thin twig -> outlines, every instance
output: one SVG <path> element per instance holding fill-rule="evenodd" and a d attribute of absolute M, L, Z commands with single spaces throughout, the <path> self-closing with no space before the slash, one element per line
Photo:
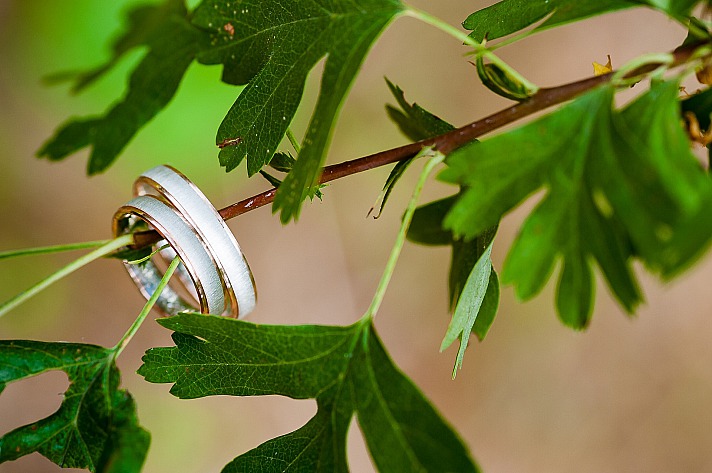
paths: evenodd
<path fill-rule="evenodd" d="M 456 149 L 486 134 L 523 118 L 570 100 L 602 84 L 610 81 L 614 73 L 609 73 L 550 88 L 542 88 L 528 99 L 491 115 L 441 135 L 380 152 L 356 159 L 328 166 L 323 169 L 319 182 L 321 184 L 372 169 L 414 157 L 424 148 L 430 147 L 446 156 Z M 219 212 L 223 220 L 228 220 L 273 202 L 277 189 L 273 188 L 223 208 Z M 683 45 L 672 52 L 673 62 L 670 67 L 682 64 L 689 60 L 702 43 Z M 148 231 L 135 234 L 134 239 L 137 248 L 154 243 L 160 239 L 156 232 Z M 638 76 L 655 70 L 661 64 L 651 63 L 642 66 L 628 73 L 626 77 Z"/>

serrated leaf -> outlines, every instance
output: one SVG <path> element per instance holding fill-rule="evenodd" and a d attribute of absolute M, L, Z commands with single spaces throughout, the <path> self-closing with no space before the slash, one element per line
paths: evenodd
<path fill-rule="evenodd" d="M 403 8 L 397 0 L 317 0 L 313 1 L 247 0 L 239 2 L 227 2 L 223 0 L 204 0 L 196 10 L 193 23 L 213 34 L 214 46 L 199 55 L 199 61 L 206 64 L 224 64 L 223 80 L 235 84 L 247 84 L 221 124 L 217 136 L 217 143 L 225 143 L 220 152 L 219 161 L 228 171 L 234 169 L 247 156 L 248 175 L 253 175 L 269 162 L 283 137 L 300 101 L 308 73 L 320 59 L 326 56 L 319 97 L 296 164 L 278 191 L 275 201 L 275 210 L 280 209 L 283 223 L 297 216 L 308 189 L 316 184 L 331 134 L 333 123 L 345 96 L 367 52 L 378 35 Z"/>
<path fill-rule="evenodd" d="M 127 13 L 125 31 L 113 41 L 111 46 L 112 56 L 106 63 L 91 70 L 78 72 L 65 72 L 51 75 L 48 79 L 52 82 L 69 80 L 73 81 L 72 92 L 79 92 L 94 83 L 115 66 L 124 55 L 136 48 L 143 46 L 150 46 L 164 31 L 166 18 L 175 15 L 182 17 L 186 16 L 186 8 L 182 0 L 165 0 L 163 4 L 139 5 Z"/>
<path fill-rule="evenodd" d="M 398 126 L 401 132 L 407 137 L 413 141 L 418 141 L 446 133 L 453 130 L 454 126 L 428 111 L 423 108 L 415 102 L 411 104 L 406 100 L 403 90 L 398 86 L 393 84 L 390 80 L 386 79 L 388 87 L 398 104 L 399 108 L 387 105 L 386 109 L 389 116 Z"/>
<path fill-rule="evenodd" d="M 158 321 L 162 325 L 177 332 L 172 335 L 177 346 L 149 349 L 139 373 L 151 382 L 174 383 L 170 393 L 182 398 L 192 398 L 219 394 L 236 396 L 278 394 L 300 399 L 315 398 L 318 404 L 317 414 L 306 425 L 294 432 L 272 440 L 238 457 L 225 467 L 224 472 L 318 471 L 347 471 L 345 441 L 352 414 L 357 415 L 372 457 L 380 471 L 477 471 L 461 441 L 412 383 L 395 367 L 383 348 L 371 324 L 363 322 L 347 327 L 311 326 L 280 326 L 258 325 L 232 319 L 196 314 L 180 314 Z"/>
<path fill-rule="evenodd" d="M 588 261 L 597 261 L 614 293 L 628 311 L 632 311 L 642 298 L 630 268 L 631 257 L 639 257 L 652 269 L 667 277 L 690 263 L 709 243 L 711 233 L 692 219 L 712 202 L 710 183 L 695 161 L 681 126 L 677 99 L 678 83 L 658 82 L 622 111 L 613 107 L 614 88 L 606 86 L 596 89 L 546 117 L 478 144 L 468 145 L 450 155 L 441 179 L 469 187 L 445 219 L 445 226 L 466 237 L 477 235 L 537 190 L 544 188 L 548 192 L 525 222 L 507 257 L 502 275 L 504 281 L 514 283 L 518 296 L 526 300 L 540 291 L 561 256 L 563 265 L 557 299 L 558 314 L 566 324 L 578 328 L 585 327 L 589 320 L 593 295 L 593 281 Z"/>
<path fill-rule="evenodd" d="M 441 347 L 441 351 L 447 347 L 460 336 L 461 342 L 452 376 L 462 364 L 464 351 L 468 344 L 470 331 L 474 332 L 480 341 L 485 338 L 495 318 L 499 304 L 499 281 L 490 259 L 491 246 L 498 227 L 491 227 L 470 241 L 454 237 L 451 231 L 443 228 L 443 220 L 456 201 L 458 196 L 456 195 L 421 206 L 416 210 L 407 234 L 409 240 L 417 243 L 429 245 L 452 245 L 452 252 L 448 286 L 449 290 L 450 308 L 453 315 Z M 486 252 L 489 268 L 483 267 L 482 257 Z"/>
<path fill-rule="evenodd" d="M 355 392 L 358 420 L 372 458 L 379 470 L 383 472 L 397 471 L 420 472 L 472 472 L 479 471 L 458 436 L 444 421 L 415 385 L 395 366 L 385 350 L 372 325 L 362 333 L 359 351 L 354 355 L 352 385 Z"/>
<path fill-rule="evenodd" d="M 70 385 L 58 410 L 50 416 L 28 425 L 16 429 L 0 437 L 0 463 L 11 461 L 34 452 L 38 452 L 61 467 L 74 468 L 86 468 L 91 471 L 128 473 L 140 471 L 150 442 L 149 434 L 138 425 L 134 401 L 127 392 L 119 389 L 119 373 L 114 362 L 114 351 L 93 345 L 16 340 L 12 341 L 0 341 L 0 393 L 7 383 L 38 375 L 51 370 L 63 370 L 68 376 Z"/>
<path fill-rule="evenodd" d="M 270 161 L 269 165 L 274 169 L 280 172 L 288 173 L 293 167 L 296 161 L 296 160 L 290 153 L 286 152 L 277 152 Z"/>
<path fill-rule="evenodd" d="M 538 31 L 555 27 L 606 13 L 634 7 L 638 7 L 646 4 L 663 11 L 673 16 L 678 17 L 689 14 L 691 8 L 700 0 L 649 0 L 645 1 L 631 0 L 600 0 L 593 2 L 589 2 L 577 0 L 504 0 L 470 14 L 463 24 L 464 28 L 473 32 L 469 35 L 479 43 L 486 39 L 493 40 L 514 33 L 543 20 L 534 30 Z"/>
<path fill-rule="evenodd" d="M 379 207 L 378 212 L 374 215 L 374 219 L 378 219 L 382 213 L 391 193 L 395 187 L 395 185 L 405 172 L 410 165 L 414 161 L 414 157 L 397 162 L 391 171 L 376 201 L 369 211 L 367 215 L 370 215 L 377 206 Z M 380 200 L 380 205 L 377 204 Z"/>
<path fill-rule="evenodd" d="M 282 181 L 279 179 L 266 172 L 267 171 L 260 170 L 260 175 L 267 180 L 269 184 L 276 188 L 280 186 Z"/>
<path fill-rule="evenodd" d="M 157 348 L 148 350 L 143 358 L 144 364 L 138 371 L 147 381 L 157 383 L 173 383 L 170 394 L 183 399 L 187 399 L 213 395 L 233 395 L 240 396 L 278 394 L 297 399 L 316 398 L 320 392 L 326 390 L 346 367 L 358 327 L 278 326 L 264 326 L 241 322 L 237 325 L 220 323 L 218 318 L 184 315 L 157 320 L 161 325 L 174 331 L 173 338 L 177 348 Z"/>
<path fill-rule="evenodd" d="M 491 242 L 481 254 L 468 277 L 441 345 L 440 350 L 442 351 L 449 347 L 456 339 L 460 338 L 460 344 L 453 372 L 453 379 L 458 369 L 462 366 L 465 350 L 468 345 L 470 334 L 473 328 L 486 295 L 492 271 L 491 254 L 492 244 Z"/>
<path fill-rule="evenodd" d="M 496 226 L 488 229 L 481 234 L 469 241 L 457 238 L 453 238 L 452 243 L 453 248 L 449 278 L 450 311 L 454 312 L 467 285 L 467 282 L 476 266 L 476 264 L 493 241 L 497 230 Z M 490 297 L 496 297 L 493 293 Z M 440 218 L 444 218 L 444 213 Z M 498 295 L 496 298 L 498 305 Z"/>
<path fill-rule="evenodd" d="M 338 396 L 324 396 L 328 403 L 319 401 L 316 415 L 304 426 L 293 432 L 268 441 L 236 458 L 223 468 L 222 473 L 252 473 L 256 472 L 275 473 L 307 472 L 322 473 L 347 473 L 346 436 L 352 416 L 352 408 L 341 409 L 342 404 Z M 349 406 L 353 400 L 342 403 Z"/>
<path fill-rule="evenodd" d="M 426 245 L 452 245 L 452 253 L 449 277 L 449 292 L 450 310 L 454 311 L 460 296 L 477 261 L 492 241 L 495 236 L 497 225 L 491 227 L 469 241 L 454 237 L 452 231 L 444 228 L 443 223 L 446 215 L 458 199 L 458 194 L 424 205 L 416 209 L 407 234 L 408 241 Z M 498 281 L 496 285 L 489 284 L 492 289 L 486 297 L 488 310 L 494 310 L 494 314 L 489 314 L 483 319 L 490 320 L 487 324 L 478 324 L 478 338 L 483 340 L 496 312 L 499 301 L 499 286 Z M 498 279 L 495 272 L 493 278 Z"/>
<path fill-rule="evenodd" d="M 114 56 L 107 64 L 89 72 L 78 75 L 75 89 L 81 89 L 95 80 L 111 68 L 124 53 L 138 46 L 148 46 L 148 52 L 131 74 L 126 96 L 103 116 L 75 119 L 70 120 L 60 127 L 54 136 L 47 141 L 37 153 L 38 157 L 43 157 L 53 160 L 60 160 L 85 147 L 92 146 L 87 168 L 88 174 L 95 174 L 103 171 L 110 166 L 137 132 L 168 104 L 175 93 L 185 72 L 197 53 L 206 43 L 207 36 L 189 24 L 183 0 L 168 0 L 163 4 L 155 6 L 142 6 L 130 13 L 128 29 L 114 45 Z"/>
<path fill-rule="evenodd" d="M 401 109 L 388 105 L 386 109 L 389 116 L 398 126 L 402 133 L 415 142 L 449 132 L 454 129 L 452 125 L 424 109 L 416 103 L 411 104 L 406 101 L 403 90 L 386 79 L 389 88 Z M 380 199 L 379 209 L 374 218 L 380 217 L 392 191 L 398 181 L 415 158 L 410 158 L 397 163 L 391 171 L 376 202 L 369 212 L 369 216 L 375 208 Z"/>

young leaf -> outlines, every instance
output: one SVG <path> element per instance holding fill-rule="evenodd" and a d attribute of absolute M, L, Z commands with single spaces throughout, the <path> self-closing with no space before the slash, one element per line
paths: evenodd
<path fill-rule="evenodd" d="M 499 306 L 500 293 L 499 280 L 494 268 L 492 266 L 486 293 L 472 328 L 472 332 L 477 336 L 480 341 L 484 340 L 496 316 Z"/>
<path fill-rule="evenodd" d="M 387 84 L 392 94 L 396 100 L 400 109 L 386 104 L 386 109 L 389 116 L 398 126 L 401 132 L 407 137 L 413 141 L 418 141 L 449 132 L 453 130 L 454 126 L 435 115 L 429 112 L 416 103 L 410 104 L 405 98 L 403 90 L 398 86 L 386 79 Z"/>
<path fill-rule="evenodd" d="M 549 191 L 526 221 L 506 260 L 502 276 L 505 281 L 514 283 L 518 296 L 525 299 L 539 292 L 552 272 L 557 256 L 563 257 L 557 300 L 559 315 L 566 324 L 578 328 L 585 327 L 589 320 L 593 293 L 590 259 L 598 263 L 615 295 L 628 311 L 632 311 L 641 298 L 630 267 L 631 257 L 638 256 L 652 269 L 667 277 L 691 262 L 707 245 L 711 236 L 705 225 L 692 222 L 712 201 L 710 184 L 689 150 L 689 145 L 681 127 L 677 100 L 678 84 L 673 81 L 654 83 L 651 89 L 622 111 L 613 110 L 614 89 L 607 86 L 596 89 L 557 111 L 532 123 L 482 142 L 466 146 L 451 154 L 441 180 L 469 186 L 445 219 L 445 226 L 468 239 L 482 232 L 527 197 L 542 187 Z"/>
<path fill-rule="evenodd" d="M 473 274 L 476 264 L 493 240 L 496 230 L 496 226 L 473 241 L 467 242 L 453 237 L 452 232 L 443 229 L 442 222 L 445 215 L 455 201 L 454 196 L 419 207 L 415 212 L 407 234 L 408 239 L 417 243 L 429 245 L 452 245 L 452 253 L 449 280 L 450 309 L 454 312 L 463 291 L 467 286 L 468 279 L 472 277 L 471 291 L 476 291 Z M 409 105 L 402 90 L 387 80 L 388 85 L 401 110 L 387 105 L 387 110 L 391 118 L 406 136 L 415 141 L 451 131 L 453 126 L 414 103 Z M 461 365 L 470 330 L 476 327 L 475 333 L 480 340 L 484 339 L 495 317 L 499 301 L 499 285 L 496 273 L 492 271 L 490 262 L 491 277 L 485 278 L 482 289 L 485 293 L 486 305 L 481 300 L 475 305 L 468 304 L 475 301 L 470 298 L 460 306 L 461 314 L 465 312 L 471 314 L 475 323 L 466 329 L 466 334 L 461 331 L 456 334 L 455 339 L 461 332 L 464 342 L 459 353 L 456 368 Z M 403 171 L 396 165 L 383 188 L 386 192 L 382 205 L 385 205 L 386 197 Z M 478 313 L 483 306 L 487 311 L 477 324 Z M 406 161 L 404 167 L 411 161 Z"/>
<path fill-rule="evenodd" d="M 110 166 L 136 133 L 160 111 L 165 107 L 174 95 L 185 72 L 199 50 L 205 46 L 207 35 L 190 25 L 186 18 L 188 13 L 182 0 L 169 0 L 163 5 L 139 7 L 129 15 L 129 26 L 126 33 L 114 44 L 114 56 L 107 64 L 89 72 L 78 75 L 75 90 L 85 87 L 111 68 L 124 53 L 137 46 L 148 46 L 148 52 L 131 75 L 127 94 L 122 101 L 116 104 L 103 116 L 73 119 L 61 126 L 53 137 L 48 140 L 37 153 L 38 157 L 45 157 L 51 160 L 60 160 L 87 146 L 92 146 L 87 169 L 88 174 L 95 174 L 103 171 Z"/>
<path fill-rule="evenodd" d="M 269 182 L 269 184 L 276 188 L 280 186 L 282 181 L 279 179 L 266 172 L 267 171 L 260 170 L 259 172 L 262 177 Z"/>
<path fill-rule="evenodd" d="M 317 414 L 303 427 L 292 433 L 272 440 L 238 457 L 225 467 L 224 472 L 325 471 L 347 472 L 345 441 L 352 414 L 357 415 L 372 457 L 380 471 L 446 471 L 473 472 L 477 470 L 461 441 L 412 383 L 395 367 L 383 348 L 371 324 L 363 321 L 349 327 L 256 325 L 232 319 L 188 313 L 158 320 L 160 324 L 174 331 L 175 347 L 156 348 L 148 350 L 139 373 L 151 382 L 173 383 L 171 393 L 181 398 L 193 398 L 219 394 L 240 396 L 277 394 L 299 399 L 314 398 L 318 404 Z"/>
<path fill-rule="evenodd" d="M 70 384 L 60 408 L 50 416 L 28 425 L 16 429 L 0 437 L 0 463 L 13 460 L 34 452 L 38 452 L 61 467 L 74 468 L 86 468 L 93 472 L 97 471 L 130 473 L 140 471 L 147 451 L 150 439 L 149 434 L 138 425 L 133 399 L 127 392 L 119 389 L 119 373 L 114 362 L 114 351 L 93 345 L 66 343 L 55 343 L 17 340 L 13 341 L 0 341 L 0 393 L 7 383 L 34 376 L 52 370 L 63 370 L 68 376 Z"/>
<path fill-rule="evenodd" d="M 219 156 L 220 162 L 228 171 L 234 169 L 247 156 L 248 175 L 253 175 L 269 162 L 284 135 L 301 99 L 304 83 L 309 72 L 322 57 L 327 57 L 316 107 L 305 136 L 299 158 L 277 193 L 274 209 L 282 209 L 281 218 L 284 223 L 298 217 L 301 204 L 310 188 L 316 184 L 330 137 L 333 123 L 347 91 L 369 48 L 383 29 L 403 8 L 397 0 L 317 1 L 296 0 L 291 2 L 246 0 L 236 4 L 222 0 L 204 0 L 196 10 L 193 23 L 213 34 L 214 46 L 198 55 L 199 61 L 206 64 L 224 64 L 223 81 L 234 84 L 247 84 L 218 129 L 217 141 L 222 147 Z"/>
<path fill-rule="evenodd" d="M 493 92 L 506 98 L 517 101 L 522 101 L 528 99 L 537 91 L 532 89 L 505 70 L 496 64 L 489 63 L 485 63 L 483 57 L 479 56 L 476 60 L 475 64 L 479 78 L 485 86 Z"/>
<path fill-rule="evenodd" d="M 280 172 L 286 173 L 291 171 L 296 161 L 294 157 L 290 153 L 286 152 L 276 152 L 270 161 L 269 165 L 274 169 Z"/>
<path fill-rule="evenodd" d="M 446 133 L 454 129 L 452 125 L 424 109 L 416 103 L 411 104 L 406 101 L 403 90 L 386 79 L 389 88 L 401 109 L 386 104 L 386 109 L 389 116 L 398 126 L 401 131 L 405 136 L 414 141 L 419 141 L 434 136 Z M 379 210 L 374 218 L 378 218 L 381 214 L 395 185 L 412 162 L 413 158 L 398 162 L 389 174 L 377 201 L 381 200 Z M 369 212 L 369 216 L 376 206 L 375 203 Z"/>
<path fill-rule="evenodd" d="M 267 180 L 273 187 L 278 188 L 282 185 L 282 180 L 275 177 L 263 170 L 260 170 L 259 172 L 261 176 Z M 309 189 L 308 195 L 312 200 L 315 196 L 321 200 L 324 197 L 320 189 L 327 186 L 325 185 L 318 185 Z"/>
<path fill-rule="evenodd" d="M 519 31 L 543 19 L 544 21 L 534 29 L 538 31 L 559 26 L 602 14 L 646 4 L 676 17 L 687 15 L 691 9 L 700 0 L 683 0 L 679 1 L 659 0 L 640 1 L 636 0 L 598 0 L 594 2 L 589 2 L 577 0 L 503 0 L 471 14 L 463 23 L 464 28 L 473 32 L 469 35 L 479 43 L 486 39 L 493 40 Z"/>
<path fill-rule="evenodd" d="M 369 211 L 367 217 L 371 214 L 380 200 L 380 204 L 378 212 L 374 217 L 374 219 L 378 219 L 382 213 L 391 193 L 399 179 L 401 178 L 414 159 L 414 157 L 397 162 L 391 171 L 376 201 Z"/>
<path fill-rule="evenodd" d="M 481 256 L 492 242 L 495 236 L 497 228 L 492 227 L 470 241 L 453 238 L 451 244 L 453 248 L 449 278 L 450 310 L 454 313 L 461 296 L 466 287 L 469 278 Z M 441 215 L 441 222 L 445 215 Z"/>
<path fill-rule="evenodd" d="M 457 369 L 461 368 L 465 350 L 468 345 L 470 334 L 473 328 L 486 295 L 492 271 L 491 255 L 492 243 L 490 243 L 486 250 L 481 254 L 469 276 L 458 302 L 452 319 L 441 345 L 441 352 L 450 346 L 456 339 L 460 337 L 460 344 L 453 372 L 454 379 Z"/>
<path fill-rule="evenodd" d="M 458 304 L 459 299 L 478 260 L 493 240 L 497 230 L 496 226 L 489 228 L 476 237 L 468 241 L 454 237 L 451 231 L 443 228 L 443 220 L 459 197 L 455 195 L 450 197 L 429 203 L 418 208 L 415 213 L 407 234 L 408 239 L 413 242 L 426 245 L 452 245 L 452 253 L 449 277 L 449 290 L 450 310 L 454 312 Z M 475 332 L 480 340 L 484 339 L 495 317 L 499 301 L 499 283 L 496 272 L 492 271 L 487 288 L 487 292 L 475 324 Z M 485 315 L 481 312 L 486 309 Z"/>

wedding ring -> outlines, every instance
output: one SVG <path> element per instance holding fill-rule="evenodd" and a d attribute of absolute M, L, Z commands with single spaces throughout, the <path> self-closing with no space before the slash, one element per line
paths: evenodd
<path fill-rule="evenodd" d="M 113 234 L 118 236 L 133 232 L 138 225 L 145 222 L 162 236 L 181 259 L 193 283 L 200 307 L 200 312 L 219 315 L 224 313 L 226 306 L 223 285 L 215 263 L 192 227 L 174 209 L 154 196 L 144 195 L 133 199 L 119 209 L 113 218 Z M 152 295 L 162 276 L 154 262 L 150 260 L 141 264 L 124 263 L 128 272 L 146 299 Z M 192 305 L 184 300 L 171 287 L 166 287 L 157 301 L 157 306 L 168 316 L 184 310 L 196 310 Z"/>
<path fill-rule="evenodd" d="M 242 318 L 253 310 L 256 304 L 256 291 L 253 276 L 238 243 L 228 227 L 215 208 L 201 191 L 184 175 L 170 166 L 158 166 L 142 174 L 134 183 L 134 195 L 156 195 L 172 206 L 190 225 L 215 264 L 220 275 L 226 303 L 226 314 Z"/>

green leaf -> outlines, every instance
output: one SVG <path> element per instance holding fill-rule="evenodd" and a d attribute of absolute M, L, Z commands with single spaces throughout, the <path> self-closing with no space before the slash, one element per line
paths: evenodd
<path fill-rule="evenodd" d="M 198 55 L 199 61 L 206 64 L 224 64 L 223 81 L 234 84 L 247 84 L 221 124 L 217 136 L 217 144 L 224 144 L 219 155 L 220 162 L 228 171 L 234 169 L 247 156 L 248 175 L 253 175 L 269 162 L 283 137 L 300 101 L 308 73 L 321 58 L 326 57 L 319 97 L 296 164 L 277 193 L 274 209 L 282 209 L 281 219 L 284 223 L 298 216 L 302 201 L 306 198 L 308 189 L 316 184 L 330 138 L 333 123 L 345 96 L 369 48 L 383 29 L 403 8 L 397 0 L 321 0 L 311 1 L 247 0 L 237 3 L 220 0 L 204 0 L 196 10 L 193 23 L 212 33 L 214 46 Z"/>
<path fill-rule="evenodd" d="M 331 385 L 348 364 L 348 355 L 353 352 L 354 337 L 360 327 L 266 326 L 240 322 L 236 324 L 220 323 L 226 319 L 192 315 L 178 315 L 157 320 L 162 326 L 175 331 L 173 338 L 177 348 L 157 348 L 148 350 L 143 360 L 144 364 L 138 371 L 147 381 L 157 383 L 174 383 L 170 393 L 183 400 L 211 395 L 233 395 L 240 396 L 278 394 L 298 399 L 315 398 Z"/>
<path fill-rule="evenodd" d="M 699 0 L 642 0 L 642 3 L 645 3 L 657 9 L 667 13 L 673 16 L 686 16 L 690 14 L 693 7 L 699 3 L 704 3 Z"/>
<path fill-rule="evenodd" d="M 355 392 L 358 420 L 371 455 L 379 471 L 438 472 L 474 472 L 478 470 L 458 436 L 444 421 L 415 385 L 394 365 L 372 327 L 363 330 L 360 340 L 360 350 L 355 353 L 352 369 L 352 385 Z"/>
<path fill-rule="evenodd" d="M 426 245 L 452 245 L 452 255 L 449 276 L 449 290 L 450 310 L 454 311 L 468 279 L 476 263 L 493 239 L 497 229 L 496 225 L 485 230 L 476 237 L 468 241 L 461 238 L 456 238 L 451 231 L 443 228 L 443 221 L 446 215 L 458 199 L 458 195 L 454 195 L 447 198 L 432 202 L 417 208 L 408 231 L 407 238 L 413 242 Z M 477 337 L 481 340 L 484 338 L 495 316 L 499 301 L 499 283 L 495 272 L 491 278 L 483 307 L 487 308 L 488 314 L 475 324 Z M 491 283 L 492 279 L 496 280 L 495 284 Z"/>
<path fill-rule="evenodd" d="M 270 185 L 271 185 L 276 188 L 280 186 L 282 181 L 279 179 L 266 172 L 267 171 L 260 170 L 260 175 L 268 181 Z"/>
<path fill-rule="evenodd" d="M 158 321 L 162 325 L 177 332 L 172 335 L 177 346 L 149 349 L 139 372 L 150 382 L 173 383 L 171 393 L 182 398 L 192 398 L 219 394 L 240 396 L 277 394 L 299 399 L 314 398 L 318 404 L 317 414 L 303 427 L 292 433 L 272 440 L 238 457 L 225 467 L 224 472 L 320 471 L 347 471 L 345 443 L 350 420 L 356 414 L 374 462 L 380 471 L 445 471 L 472 472 L 477 470 L 461 441 L 407 377 L 396 368 L 386 353 L 371 324 L 363 321 L 349 327 L 256 325 L 232 319 L 196 314 L 182 314 Z"/>
<path fill-rule="evenodd" d="M 497 229 L 496 225 L 486 230 L 475 238 L 469 241 L 458 238 L 453 238 L 451 243 L 453 248 L 449 278 L 450 310 L 454 312 L 458 304 L 460 298 L 467 285 L 467 282 L 478 261 L 487 249 L 494 239 Z M 441 217 L 441 221 L 445 215 L 444 213 Z"/>
<path fill-rule="evenodd" d="M 615 295 L 625 308 L 632 312 L 641 299 L 630 265 L 632 257 L 638 257 L 650 268 L 667 278 L 692 262 L 709 243 L 711 232 L 695 220 L 712 202 L 710 183 L 690 152 L 688 142 L 680 123 L 677 81 L 658 82 L 622 111 L 613 107 L 614 88 L 606 86 L 596 89 L 557 111 L 532 123 L 482 142 L 466 146 L 450 155 L 440 179 L 468 187 L 446 218 L 445 226 L 467 239 L 479 234 L 533 193 L 543 188 L 547 193 L 525 222 L 505 262 L 502 276 L 504 281 L 514 283 L 518 297 L 527 299 L 539 292 L 551 274 L 558 257 L 563 258 L 556 305 L 560 316 L 567 325 L 582 329 L 589 321 L 594 290 L 590 262 L 596 260 Z"/>
<path fill-rule="evenodd" d="M 398 126 L 401 132 L 407 137 L 413 141 L 418 141 L 446 133 L 455 129 L 454 126 L 426 110 L 416 103 L 410 104 L 405 98 L 403 90 L 398 86 L 386 79 L 387 84 L 398 104 L 399 108 L 387 105 L 386 109 L 389 116 Z"/>
<path fill-rule="evenodd" d="M 415 103 L 411 104 L 406 101 L 403 90 L 386 79 L 389 88 L 400 108 L 386 105 L 386 109 L 389 116 L 398 126 L 402 133 L 413 141 L 418 141 L 446 133 L 455 129 L 452 125 L 424 109 Z M 410 158 L 397 163 L 391 171 L 376 202 L 369 212 L 369 216 L 380 200 L 379 212 L 373 218 L 379 218 L 387 202 L 392 191 L 398 181 L 415 158 Z"/>
<path fill-rule="evenodd" d="M 330 402 L 318 401 L 317 414 L 305 425 L 292 433 L 270 440 L 236 458 L 222 469 L 222 473 L 248 473 L 259 472 L 280 473 L 287 472 L 348 473 L 346 450 L 346 435 L 352 416 L 352 408 L 340 406 L 348 406 L 354 401 L 335 402 L 330 395 L 323 397 Z"/>
<path fill-rule="evenodd" d="M 497 227 L 493 226 L 470 241 L 454 237 L 451 231 L 443 228 L 443 220 L 459 197 L 455 195 L 420 207 L 416 210 L 407 235 L 409 240 L 422 244 L 433 245 L 452 245 L 452 252 L 449 279 L 450 310 L 454 313 L 441 347 L 441 352 L 460 336 L 461 342 L 452 376 L 461 367 L 465 349 L 468 345 L 470 332 L 474 331 L 479 340 L 484 340 L 495 318 L 499 303 L 499 283 L 497 275 L 492 266 L 490 254 Z"/>
<path fill-rule="evenodd" d="M 469 36 L 481 43 L 484 39 L 493 40 L 517 32 L 537 22 L 542 21 L 533 31 L 538 31 L 559 26 L 591 17 L 623 9 L 645 5 L 654 7 L 672 16 L 677 17 L 688 15 L 691 9 L 700 0 L 599 0 L 592 2 L 576 0 L 503 0 L 471 14 L 463 23 L 464 28 L 473 32 Z"/>
<path fill-rule="evenodd" d="M 454 129 L 453 126 L 414 103 L 412 105 L 405 100 L 404 92 L 386 78 L 387 85 L 395 98 L 400 108 L 386 105 L 386 109 L 389 116 L 398 126 L 402 133 L 415 142 L 434 136 L 446 133 Z M 380 200 L 379 212 L 373 218 L 379 218 L 387 202 L 389 197 L 397 182 L 402 177 L 414 158 L 410 158 L 397 163 L 391 171 L 374 205 L 368 212 L 369 216 Z"/>
<path fill-rule="evenodd" d="M 454 195 L 449 197 L 426 204 L 421 206 L 416 209 L 407 234 L 407 238 L 412 242 L 425 245 L 449 245 L 453 243 L 453 236 L 451 231 L 443 228 L 443 220 L 445 216 L 457 200 L 458 195 Z"/>
<path fill-rule="evenodd" d="M 456 339 L 460 337 L 460 344 L 453 372 L 453 379 L 458 369 L 461 368 L 465 350 L 468 345 L 470 335 L 486 295 L 492 270 L 491 255 L 492 243 L 490 243 L 486 250 L 481 254 L 469 276 L 459 299 L 453 316 L 439 350 L 444 350 L 452 344 Z"/>
<path fill-rule="evenodd" d="M 494 267 L 492 267 L 485 296 L 472 328 L 472 332 L 477 336 L 480 341 L 484 340 L 492 325 L 498 310 L 499 306 L 500 290 L 498 277 Z"/>
<path fill-rule="evenodd" d="M 127 30 L 114 45 L 114 55 L 108 63 L 94 70 L 78 75 L 74 90 L 79 90 L 93 82 L 113 66 L 124 53 L 138 46 L 148 46 L 148 52 L 132 73 L 126 96 L 103 116 L 75 119 L 70 120 L 60 127 L 54 136 L 47 141 L 37 153 L 38 157 L 45 157 L 51 160 L 60 160 L 85 147 L 92 146 L 87 168 L 88 174 L 96 174 L 107 169 L 139 130 L 167 105 L 175 93 L 186 70 L 199 50 L 205 46 L 207 36 L 189 24 L 186 18 L 188 13 L 182 0 L 168 0 L 163 4 L 139 7 L 129 14 L 129 22 Z"/>
<path fill-rule="evenodd" d="M 405 172 L 415 158 L 414 157 L 397 162 L 391 171 L 376 201 L 369 211 L 367 216 L 371 214 L 380 201 L 379 209 L 377 213 L 374 217 L 374 219 L 378 219 L 382 213 L 392 191 L 395 187 L 395 185 Z"/>
<path fill-rule="evenodd" d="M 475 63 L 478 75 L 480 79 L 486 87 L 495 93 L 506 98 L 517 101 L 524 101 L 533 95 L 536 91 L 524 84 L 516 77 L 496 64 L 490 63 L 485 64 L 483 56 L 478 56 Z"/>
<path fill-rule="evenodd" d="M 111 472 L 139 472 L 143 463 L 150 440 L 149 434 L 138 425 L 134 402 L 128 392 L 119 389 L 119 373 L 114 362 L 114 351 L 93 345 L 15 340 L 11 341 L 0 341 L 0 393 L 7 383 L 38 375 L 51 370 L 62 370 L 67 374 L 70 384 L 60 408 L 50 416 L 28 425 L 13 430 L 0 438 L 0 463 L 13 460 L 37 451 L 61 467 L 74 468 L 86 468 L 92 471 Z"/>
<path fill-rule="evenodd" d="M 265 171 L 260 170 L 260 175 L 275 188 L 278 189 L 282 185 L 282 181 Z M 321 198 L 325 195 L 321 193 L 321 189 L 327 185 L 321 184 L 315 186 L 310 189 L 308 195 L 310 199 L 317 197 L 321 200 Z M 277 166 L 277 168 L 282 168 L 286 165 L 289 165 L 289 161 L 283 160 Z M 282 154 L 282 156 L 290 156 L 288 155 Z M 274 167 L 271 162 L 270 166 Z"/>
<path fill-rule="evenodd" d="M 128 392 L 123 390 L 118 390 L 113 393 L 113 415 L 111 431 L 108 440 L 96 471 L 104 473 L 118 473 L 141 472 L 150 443 L 150 434 L 138 424 L 135 402 Z"/>
<path fill-rule="evenodd" d="M 293 167 L 296 161 L 294 157 L 290 153 L 286 152 L 277 152 L 272 158 L 269 164 L 272 168 L 280 172 L 288 173 Z"/>
<path fill-rule="evenodd" d="M 182 17 L 186 16 L 186 8 L 182 0 L 165 0 L 163 4 L 139 5 L 127 13 L 125 32 L 115 39 L 111 46 L 112 54 L 111 58 L 104 64 L 88 71 L 70 72 L 63 72 L 49 76 L 49 81 L 53 82 L 69 80 L 73 81 L 72 92 L 79 92 L 92 84 L 114 67 L 125 54 L 141 46 L 149 46 L 157 40 L 160 35 L 164 33 L 166 17 L 174 15 Z"/>

